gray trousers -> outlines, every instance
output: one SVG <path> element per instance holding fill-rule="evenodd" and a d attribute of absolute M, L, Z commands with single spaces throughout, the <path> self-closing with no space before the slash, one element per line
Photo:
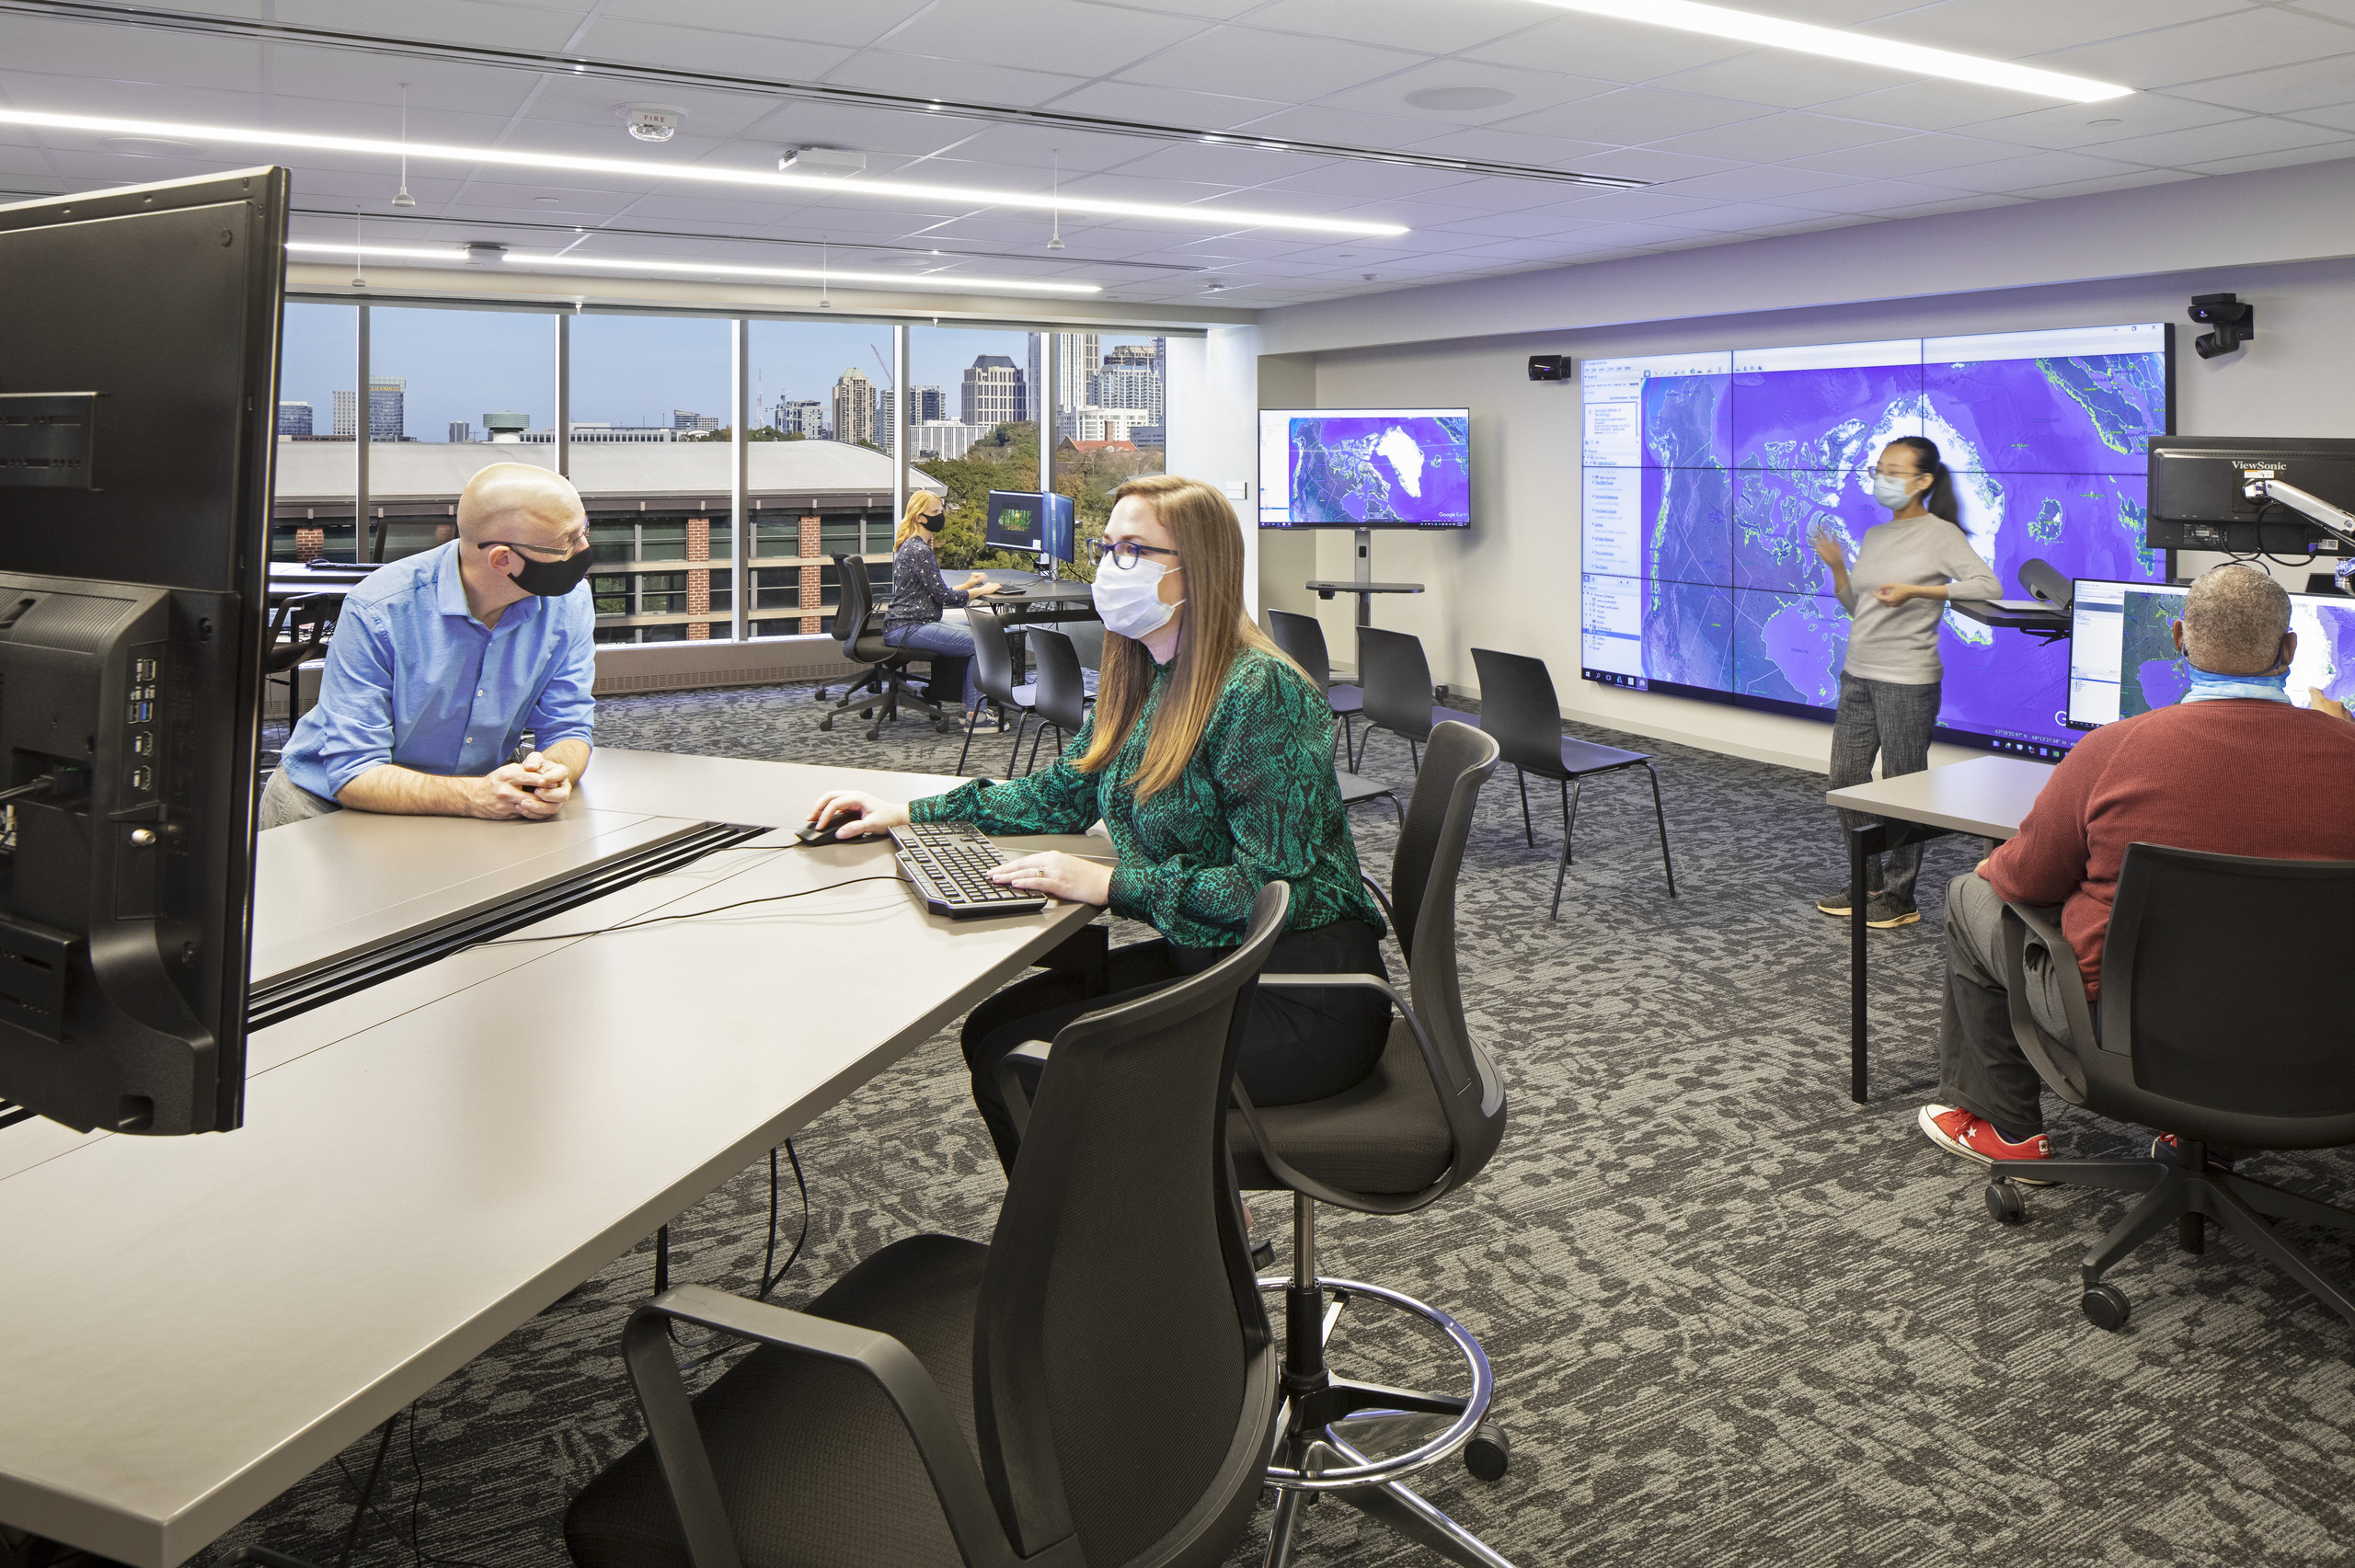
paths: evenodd
<path fill-rule="evenodd" d="M 1832 744 L 1828 787 L 1841 789 L 1871 782 L 1876 756 L 1880 759 L 1884 778 L 1925 771 L 1931 736 L 1940 709 L 1941 683 L 1902 684 L 1855 678 L 1843 672 Z M 1852 896 L 1882 890 L 1900 906 L 1912 906 L 1923 853 L 1921 843 L 1900 847 L 1867 862 L 1867 888 L 1849 890 Z M 1869 814 L 1843 810 L 1838 813 L 1844 830 L 1851 830 L 1878 820 Z M 1847 847 L 1844 837 L 1842 860 L 1845 864 Z"/>
<path fill-rule="evenodd" d="M 2007 1140 L 2019 1141 L 2043 1130 L 2041 1078 L 2017 1044 L 2010 1024 L 2001 949 L 2003 902 L 1992 886 L 1974 871 L 1957 877 L 1948 886 L 1945 933 L 1948 973 L 1940 1040 L 1939 1102 L 1965 1108 L 1992 1123 Z M 2060 987 L 2069 979 L 2055 967 L 2055 961 L 2074 964 L 2074 954 L 2055 956 L 2032 944 L 2027 953 L 2029 1011 L 2047 1034 L 2064 1044 L 2072 1042 Z"/>
<path fill-rule="evenodd" d="M 273 772 L 262 794 L 257 811 L 257 830 L 266 830 L 345 809 L 337 802 L 314 795 L 295 784 L 281 766 Z"/>

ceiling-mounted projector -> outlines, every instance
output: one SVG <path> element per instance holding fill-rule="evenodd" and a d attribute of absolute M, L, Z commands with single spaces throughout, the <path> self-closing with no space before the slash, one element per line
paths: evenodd
<path fill-rule="evenodd" d="M 778 169 L 782 172 L 844 178 L 864 172 L 867 160 L 863 153 L 835 148 L 815 147 L 793 147 L 785 150 L 778 160 Z"/>

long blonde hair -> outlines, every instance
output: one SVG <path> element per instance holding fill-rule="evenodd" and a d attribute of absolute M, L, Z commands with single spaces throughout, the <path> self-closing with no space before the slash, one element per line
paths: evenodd
<path fill-rule="evenodd" d="M 894 552 L 913 534 L 920 531 L 923 518 L 928 514 L 930 502 L 939 501 L 946 515 L 946 495 L 928 490 L 916 489 L 911 491 L 905 510 L 897 526 L 893 539 Z"/>
<path fill-rule="evenodd" d="M 1199 743 L 1237 656 L 1246 647 L 1284 657 L 1245 612 L 1243 595 L 1244 544 L 1237 514 L 1219 489 L 1200 481 L 1166 475 L 1132 478 L 1114 491 L 1114 501 L 1132 497 L 1147 501 L 1169 533 L 1184 571 L 1186 616 L 1173 668 L 1170 692 L 1151 721 L 1145 752 L 1129 784 L 1134 799 L 1141 802 L 1177 782 Z M 1152 679 L 1155 661 L 1140 642 L 1107 630 L 1091 746 L 1074 764 L 1084 773 L 1108 767 L 1136 726 Z M 1107 562 L 1099 570 L 1121 569 Z"/>

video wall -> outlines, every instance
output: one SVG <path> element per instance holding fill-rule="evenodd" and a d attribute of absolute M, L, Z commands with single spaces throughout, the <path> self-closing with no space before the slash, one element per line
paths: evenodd
<path fill-rule="evenodd" d="M 2165 554 L 2144 549 L 2146 445 L 2170 429 L 2170 327 L 2147 325 L 1696 353 L 1585 363 L 1583 418 L 1583 674 L 1603 682 L 1828 718 L 1836 703 L 1849 623 L 1809 536 L 1819 530 L 1840 541 L 1852 562 L 1865 530 L 1890 515 L 1871 499 L 1870 474 L 1883 445 L 1902 435 L 1927 436 L 1955 473 L 1961 529 L 2013 599 L 2023 562 L 2041 557 L 2065 577 L 2154 582 L 2164 578 Z M 1985 626 L 1947 611 L 1942 618 L 1942 738 L 2041 756 L 2068 749 L 2068 647 Z"/>

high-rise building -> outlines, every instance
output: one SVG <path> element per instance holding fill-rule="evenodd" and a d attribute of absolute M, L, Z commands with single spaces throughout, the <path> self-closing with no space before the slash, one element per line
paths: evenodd
<path fill-rule="evenodd" d="M 960 390 L 960 422 L 984 430 L 1002 423 L 1025 421 L 1030 418 L 1028 387 L 1023 372 L 1008 356 L 982 355 L 964 372 Z"/>
<path fill-rule="evenodd" d="M 281 401 L 277 406 L 276 434 L 282 437 L 299 436 L 307 438 L 314 435 L 314 408 L 310 403 L 299 401 Z"/>
<path fill-rule="evenodd" d="M 472 425 L 468 421 L 450 421 L 448 425 L 448 441 L 453 444 L 465 444 L 473 442 Z"/>
<path fill-rule="evenodd" d="M 780 400 L 773 427 L 782 434 L 799 435 L 809 439 L 823 439 L 826 433 L 824 405 L 813 400 Z"/>
<path fill-rule="evenodd" d="M 896 394 L 893 388 L 879 388 L 875 394 L 875 442 L 887 453 L 894 452 Z"/>
<path fill-rule="evenodd" d="M 942 388 L 936 385 L 916 385 L 911 389 L 909 419 L 912 424 L 946 421 L 951 418 L 947 398 Z"/>
<path fill-rule="evenodd" d="M 1057 335 L 1058 372 L 1050 406 L 1061 409 L 1093 403 L 1092 385 L 1100 370 L 1100 334 L 1064 333 Z M 1046 334 L 1030 334 L 1028 385 L 1035 390 L 1042 388 L 1045 378 L 1042 363 Z M 1050 400 L 1042 390 L 1038 395 L 1041 405 L 1050 405 Z"/>
<path fill-rule="evenodd" d="M 684 410 L 673 410 L 671 429 L 683 431 L 707 431 L 716 430 L 721 426 L 718 417 L 705 415 Z"/>
<path fill-rule="evenodd" d="M 405 440 L 405 378 L 371 377 L 368 402 L 368 439 L 373 442 L 396 442 Z M 351 440 L 357 434 L 357 391 L 339 390 L 334 393 L 334 435 Z"/>
<path fill-rule="evenodd" d="M 876 424 L 876 394 L 871 379 L 856 367 L 847 368 L 835 383 L 833 392 L 833 439 L 843 443 L 878 445 Z"/>

